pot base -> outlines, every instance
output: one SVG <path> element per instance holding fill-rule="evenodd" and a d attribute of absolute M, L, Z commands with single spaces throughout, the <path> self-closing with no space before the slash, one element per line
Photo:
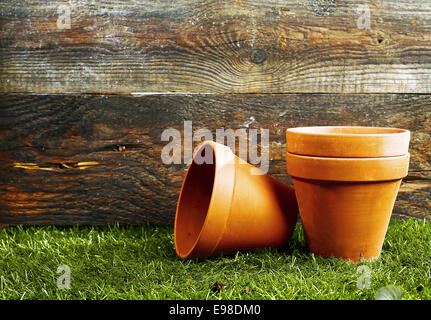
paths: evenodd
<path fill-rule="evenodd" d="M 324 181 L 297 178 L 293 177 L 293 181 L 304 231 L 310 250 L 317 255 L 325 257 L 337 257 L 359 262 L 364 259 L 375 259 L 379 257 L 397 194 L 401 183 L 401 179 L 389 181 L 363 182 L 346 182 Z"/>

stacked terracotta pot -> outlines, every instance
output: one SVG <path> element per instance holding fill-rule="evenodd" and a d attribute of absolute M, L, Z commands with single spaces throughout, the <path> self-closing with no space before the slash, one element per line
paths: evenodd
<path fill-rule="evenodd" d="M 286 131 L 287 143 L 287 152 L 286 157 L 287 171 L 292 177 L 306 239 L 311 251 L 318 255 L 326 257 L 334 256 L 359 262 L 363 259 L 375 259 L 379 257 L 396 197 L 403 177 L 407 176 L 409 160 L 408 145 L 409 147 L 410 131 L 400 129 L 363 127 L 304 127 L 290 129 Z"/>

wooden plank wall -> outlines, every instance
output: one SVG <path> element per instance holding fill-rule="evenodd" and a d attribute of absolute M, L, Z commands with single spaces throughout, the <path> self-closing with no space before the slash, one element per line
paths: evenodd
<path fill-rule="evenodd" d="M 174 128 L 183 133 L 184 121 L 192 121 L 194 130 L 205 127 L 214 134 L 218 128 L 270 129 L 270 173 L 283 181 L 291 182 L 285 171 L 285 128 L 309 125 L 354 125 L 402 127 L 412 131 L 410 173 L 403 183 L 394 210 L 394 214 L 431 219 L 431 3 L 417 0 L 358 1 L 312 0 L 305 1 L 277 0 L 258 1 L 194 0 L 97 1 L 89 0 L 52 1 L 32 0 L 22 1 L 0 0 L 0 224 L 102 224 L 110 222 L 139 223 L 146 221 L 172 223 L 179 190 L 187 166 L 183 164 L 163 164 L 160 151 L 167 143 L 160 138 L 164 129 Z M 64 18 L 70 9 L 70 29 Z"/>

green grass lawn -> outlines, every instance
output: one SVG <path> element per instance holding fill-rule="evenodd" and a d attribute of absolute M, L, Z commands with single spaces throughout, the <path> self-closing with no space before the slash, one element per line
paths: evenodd
<path fill-rule="evenodd" d="M 333 258 L 327 259 L 316 257 L 308 251 L 300 223 L 296 228 L 295 232 L 287 247 L 280 249 L 266 249 L 200 261 L 180 260 L 175 253 L 173 239 L 173 227 L 153 225 L 133 226 L 75 227 L 7 227 L 0 230 L 0 299 L 7 299 L 374 299 L 376 291 L 383 286 L 394 285 L 402 290 L 404 299 L 431 299 L 431 223 L 425 221 L 392 219 L 380 259 L 376 261 L 356 264 Z M 57 279 L 61 274 L 56 271 L 60 265 L 68 265 L 71 271 L 70 289 L 57 289 Z M 358 278 L 367 276 L 357 271 L 362 264 L 370 268 L 370 288 L 358 289 Z M 220 292 L 211 289 L 216 281 L 225 285 Z"/>

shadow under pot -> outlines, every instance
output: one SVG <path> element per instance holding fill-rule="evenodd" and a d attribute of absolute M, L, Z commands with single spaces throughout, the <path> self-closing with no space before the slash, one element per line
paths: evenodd
<path fill-rule="evenodd" d="M 364 259 L 377 259 L 380 254 L 394 204 L 402 178 L 408 174 L 409 154 L 394 157 L 378 158 L 330 158 L 296 155 L 288 152 L 286 160 L 287 171 L 292 177 L 306 239 L 311 251 L 317 255 L 325 257 L 333 256 L 358 262 Z"/>

